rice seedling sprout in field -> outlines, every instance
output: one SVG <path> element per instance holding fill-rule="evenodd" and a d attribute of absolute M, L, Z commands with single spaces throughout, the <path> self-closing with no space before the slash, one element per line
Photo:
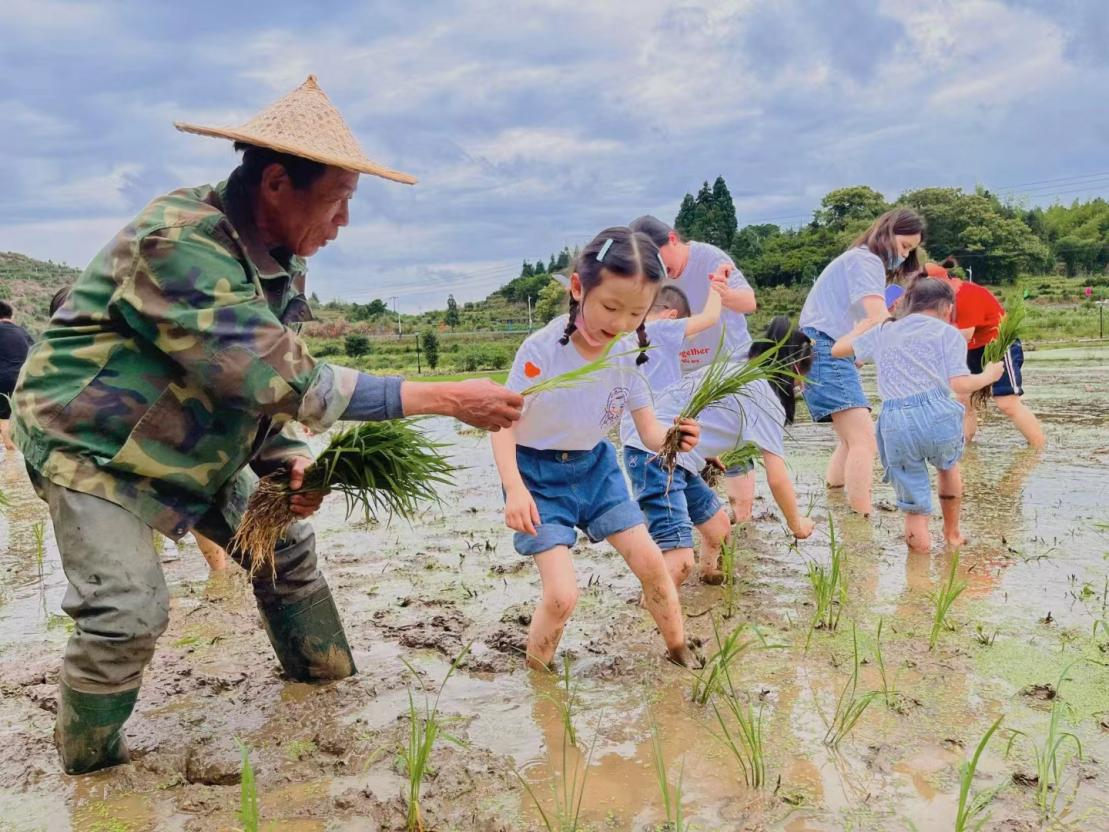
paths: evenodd
<path fill-rule="evenodd" d="M 1021 338 L 1026 327 L 1027 309 L 1022 299 L 1018 299 L 1009 304 L 1007 309 L 999 324 L 997 337 L 986 345 L 983 351 L 983 365 L 993 362 L 1002 361 L 1015 341 Z M 972 395 L 972 401 L 974 405 L 981 406 L 990 398 L 992 386 L 988 385 Z"/>
<path fill-rule="evenodd" d="M 837 701 L 834 714 L 823 741 L 825 745 L 834 748 L 849 734 L 874 699 L 881 694 L 881 691 L 870 691 L 861 695 L 857 694 L 860 662 L 856 626 L 852 621 L 853 659 L 852 674 L 843 688 Z"/>
<path fill-rule="evenodd" d="M 714 616 L 713 621 L 714 633 L 717 645 L 717 650 L 707 658 L 704 666 L 693 673 L 691 697 L 696 704 L 703 705 L 707 704 L 712 696 L 721 690 L 732 663 L 753 645 L 765 643 L 758 634 L 746 639 L 742 638 L 748 629 L 746 624 L 739 625 L 725 638 L 721 639 L 719 624 Z"/>
<path fill-rule="evenodd" d="M 44 567 L 45 541 L 45 520 L 40 520 L 31 525 L 35 546 L 35 555 L 39 581 L 43 581 Z"/>
<path fill-rule="evenodd" d="M 751 788 L 763 788 L 767 782 L 765 747 L 763 737 L 763 705 L 760 701 L 757 707 L 750 701 L 743 699 L 736 691 L 729 670 L 724 668 L 724 682 L 711 702 L 721 732 L 714 735 L 739 763 L 746 785 Z M 730 716 L 735 727 L 729 727 L 729 721 L 725 716 Z M 719 704 L 723 700 L 723 710 Z"/>
<path fill-rule="evenodd" d="M 834 522 L 829 514 L 828 522 L 831 559 L 829 565 L 825 566 L 810 560 L 808 566 L 808 577 L 813 592 L 814 612 L 804 647 L 808 648 L 814 630 L 818 628 L 833 632 L 837 629 L 839 620 L 847 601 L 846 549 L 837 541 Z"/>
<path fill-rule="evenodd" d="M 587 749 L 582 749 L 577 740 L 577 735 L 574 725 L 574 710 L 576 706 L 576 692 L 572 682 L 568 657 L 564 657 L 564 668 L 560 678 L 563 688 L 563 695 L 559 698 L 549 697 L 559 710 L 562 728 L 561 743 L 561 772 L 551 785 L 553 807 L 547 812 L 531 785 L 518 771 L 513 770 L 537 810 L 547 832 L 577 832 L 580 828 L 580 819 L 589 770 L 604 717 L 603 711 L 598 717 L 592 741 Z"/>
<path fill-rule="evenodd" d="M 735 530 L 725 537 L 721 545 L 720 562 L 723 573 L 722 593 L 724 606 L 723 615 L 725 619 L 730 619 L 734 616 L 738 592 L 736 580 L 736 562 L 738 550 Z"/>
<path fill-rule="evenodd" d="M 255 778 L 249 756 L 250 748 L 241 741 L 237 740 L 241 755 L 240 807 L 238 813 L 238 818 L 244 832 L 258 832 L 260 824 L 260 818 Z"/>
<path fill-rule="evenodd" d="M 881 644 L 882 633 L 884 624 L 884 618 L 880 618 L 877 629 L 875 647 L 875 657 L 882 685 L 882 692 L 883 698 L 887 707 L 892 709 L 896 703 L 898 696 L 897 691 L 892 687 L 888 676 Z"/>
<path fill-rule="evenodd" d="M 598 357 L 577 368 L 538 382 L 522 390 L 520 395 L 524 397 L 537 395 L 551 390 L 575 387 L 590 380 L 596 373 L 607 369 L 615 365 L 618 359 L 651 350 L 651 347 L 630 349 L 613 354 L 613 349 L 623 336 L 618 336 L 610 341 Z"/>
<path fill-rule="evenodd" d="M 424 779 L 430 769 L 430 758 L 436 742 L 441 737 L 457 745 L 463 745 L 461 740 L 443 731 L 438 714 L 438 705 L 444 688 L 461 661 L 469 651 L 471 645 L 467 645 L 452 662 L 433 700 L 429 700 L 428 693 L 419 675 L 412 666 L 404 662 L 410 673 L 419 681 L 424 700 L 422 711 L 416 705 L 411 686 L 408 691 L 409 707 L 409 728 L 407 744 L 397 756 L 403 762 L 408 779 L 407 812 L 406 822 L 409 832 L 423 832 L 424 828 L 421 812 L 420 796 Z"/>
<path fill-rule="evenodd" d="M 1059 695 L 1067 674 L 1076 662 L 1072 662 L 1063 669 L 1056 684 L 1056 695 L 1053 700 L 1046 734 L 1039 743 L 1027 733 L 1013 729 L 1006 751 L 1007 757 L 1018 737 L 1025 737 L 1031 746 L 1036 770 L 1036 800 L 1042 816 L 1045 820 L 1054 815 L 1061 792 L 1063 771 L 1072 760 L 1081 760 L 1083 756 L 1081 740 L 1075 733 L 1064 730 L 1062 724 L 1064 704 Z M 1072 747 L 1073 753 L 1066 752 L 1068 744 Z M 1079 786 L 1076 778 L 1075 789 Z"/>
<path fill-rule="evenodd" d="M 301 492 L 340 491 L 346 499 L 348 517 L 360 506 L 368 519 L 383 513 L 409 518 L 414 517 L 421 502 L 438 502 L 437 486 L 451 484 L 452 466 L 440 452 L 443 444 L 430 441 L 416 426 L 418 419 L 406 419 L 378 422 L 365 422 L 336 434 L 305 473 Z M 230 544 L 250 557 L 252 576 L 266 565 L 272 570 L 275 546 L 295 518 L 289 506 L 290 491 L 287 471 L 278 471 L 261 479 L 250 499 L 242 521 Z"/>
<path fill-rule="evenodd" d="M 953 630 L 954 626 L 948 620 L 949 611 L 954 602 L 967 587 L 966 581 L 957 578 L 957 571 L 960 560 L 959 553 L 956 549 L 952 557 L 950 567 L 943 583 L 936 592 L 930 594 L 934 607 L 933 622 L 929 638 L 929 650 L 934 650 L 943 629 Z"/>
<path fill-rule="evenodd" d="M 1001 786 L 971 795 L 971 788 L 979 760 L 984 750 L 1004 719 L 1003 715 L 995 721 L 980 740 L 972 757 L 961 764 L 960 771 L 960 786 L 956 817 L 954 828 L 955 832 L 978 832 L 990 816 L 985 813 L 988 806 L 1003 786 Z"/>
<path fill-rule="evenodd" d="M 681 762 L 676 783 L 671 785 L 662 743 L 661 731 L 652 714 L 650 723 L 654 768 L 656 779 L 662 798 L 666 821 L 664 829 L 668 832 L 686 832 L 688 828 L 685 823 L 682 802 L 682 788 L 684 772 L 684 756 Z"/>
<path fill-rule="evenodd" d="M 1 489 L 0 491 L 0 508 L 6 508 L 11 506 L 11 501 Z"/>
<path fill-rule="evenodd" d="M 692 392 L 689 400 L 679 415 L 678 419 L 695 419 L 705 410 L 742 391 L 744 387 L 758 380 L 770 380 L 780 375 L 790 375 L 791 371 L 778 365 L 775 360 L 782 344 L 778 343 L 743 364 L 732 362 L 730 354 L 724 347 L 726 333 L 723 327 L 713 360 L 699 373 L 700 383 Z M 664 468 L 673 473 L 683 436 L 676 424 L 668 430 L 659 457 Z"/>

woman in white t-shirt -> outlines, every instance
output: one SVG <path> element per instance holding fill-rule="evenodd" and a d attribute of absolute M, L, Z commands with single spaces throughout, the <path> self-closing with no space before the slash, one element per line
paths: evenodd
<path fill-rule="evenodd" d="M 659 248 L 669 279 L 666 283 L 682 289 L 689 299 L 693 313 L 701 312 L 710 295 L 710 287 L 720 294 L 723 308 L 719 324 L 693 337 L 687 338 L 682 353 L 682 373 L 692 373 L 712 361 L 723 330 L 725 337 L 725 347 L 737 362 L 745 361 L 752 342 L 745 316 L 757 310 L 756 296 L 749 283 L 728 254 L 712 244 L 686 240 L 674 229 L 653 216 L 645 215 L 632 221 L 630 228 L 648 235 Z M 747 522 L 751 515 L 755 488 L 753 463 L 729 469 L 726 473 L 726 490 L 737 522 Z"/>
<path fill-rule="evenodd" d="M 868 516 L 872 511 L 871 496 L 874 460 L 877 449 L 869 402 L 862 389 L 858 371 L 850 358 L 834 358 L 831 345 L 864 319 L 879 322 L 888 317 L 884 293 L 889 274 L 895 281 L 920 270 L 918 251 L 925 227 L 923 219 L 909 208 L 899 208 L 884 213 L 852 243 L 852 247 L 832 261 L 818 277 L 808 295 L 798 322 L 803 332 L 813 340 L 813 366 L 805 381 L 804 397 L 814 422 L 831 421 L 838 441 L 827 468 L 826 481 L 830 488 L 844 487 L 852 510 Z"/>
<path fill-rule="evenodd" d="M 678 596 L 659 547 L 651 540 L 638 506 L 631 498 L 613 446 L 604 436 L 619 423 L 626 407 L 645 445 L 659 451 L 668 428 L 655 418 L 646 381 L 636 367 L 651 360 L 648 352 L 619 356 L 637 345 L 627 338 L 609 368 L 596 372 L 572 387 L 550 390 L 528 398 L 521 419 L 514 426 L 491 435 L 494 455 L 505 493 L 505 523 L 516 532 L 513 545 L 520 554 L 533 557 L 540 572 L 543 591 L 530 623 L 526 657 L 529 667 L 549 668 L 579 593 L 570 550 L 580 528 L 594 541 L 605 539 L 618 550 L 642 584 L 646 607 L 660 629 L 671 660 L 687 667 L 694 661 L 686 643 Z M 570 315 L 558 318 L 525 340 L 515 358 L 506 386 L 516 392 L 584 365 L 600 356 L 607 344 L 625 332 L 636 331 L 640 348 L 649 345 L 643 320 L 654 303 L 665 269 L 651 240 L 626 228 L 609 228 L 583 249 L 570 283 Z M 700 429 L 694 420 L 682 420 L 683 448 L 693 449 Z"/>

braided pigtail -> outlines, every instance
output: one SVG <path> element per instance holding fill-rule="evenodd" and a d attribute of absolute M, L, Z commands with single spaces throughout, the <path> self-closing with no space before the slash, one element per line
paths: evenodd
<path fill-rule="evenodd" d="M 650 359 L 646 350 L 650 345 L 646 330 L 645 319 L 637 328 L 636 332 L 638 340 L 638 345 L 641 351 L 637 357 L 636 362 L 637 366 L 644 364 Z"/>
<path fill-rule="evenodd" d="M 559 339 L 559 343 L 564 346 L 568 344 L 571 336 L 575 332 L 577 327 L 576 322 L 578 316 L 579 302 L 571 295 L 569 303 L 569 315 L 567 324 L 563 336 Z"/>

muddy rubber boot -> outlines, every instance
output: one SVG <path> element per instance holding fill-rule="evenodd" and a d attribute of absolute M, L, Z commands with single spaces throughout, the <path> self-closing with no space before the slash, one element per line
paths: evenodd
<path fill-rule="evenodd" d="M 287 676 L 297 681 L 321 681 L 341 679 L 352 675 L 356 672 L 351 651 L 329 588 L 325 585 L 305 598 L 295 602 L 282 604 L 258 603 L 266 633 Z"/>
<path fill-rule="evenodd" d="M 138 689 L 108 694 L 94 694 L 75 691 L 62 682 L 60 686 L 59 704 L 55 732 L 55 742 L 66 774 L 82 774 L 130 762 L 130 756 L 122 734 L 122 727 L 132 712 L 138 695 Z"/>

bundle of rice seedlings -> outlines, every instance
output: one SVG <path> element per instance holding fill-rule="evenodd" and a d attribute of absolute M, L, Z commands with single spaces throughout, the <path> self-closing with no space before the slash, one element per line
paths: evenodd
<path fill-rule="evenodd" d="M 1019 299 L 1012 303 L 1000 321 L 998 335 L 995 339 L 987 344 L 983 351 L 983 366 L 990 363 L 1004 360 L 1013 344 L 1022 337 L 1026 325 L 1027 309 L 1023 301 Z M 977 406 L 981 406 L 990 398 L 992 385 L 988 385 L 972 394 L 972 402 Z"/>
<path fill-rule="evenodd" d="M 452 466 L 440 452 L 444 444 L 431 441 L 416 427 L 417 419 L 361 423 L 336 435 L 307 470 L 299 493 L 338 491 L 346 498 L 348 518 L 360 506 L 367 519 L 396 514 L 408 519 L 414 516 L 421 502 L 438 502 L 437 486 L 451 483 Z M 287 471 L 281 470 L 262 478 L 251 498 L 231 545 L 250 558 L 252 576 L 266 565 L 273 571 L 275 547 L 295 518 L 288 501 L 294 492 L 289 487 Z"/>
<path fill-rule="evenodd" d="M 734 448 L 721 455 L 718 459 L 721 467 L 711 464 L 706 464 L 701 473 L 702 478 L 710 488 L 715 488 L 719 482 L 721 474 L 728 469 L 738 465 L 753 464 L 761 459 L 761 449 L 753 442 L 741 442 Z"/>
<path fill-rule="evenodd" d="M 580 367 L 541 381 L 521 391 L 523 397 L 531 396 L 552 390 L 575 387 L 590 380 L 595 373 L 608 369 L 616 364 L 619 359 L 646 351 L 652 348 L 636 348 L 613 354 L 613 349 L 623 336 L 618 336 L 610 341 L 598 357 Z"/>
<path fill-rule="evenodd" d="M 780 375 L 790 375 L 791 371 L 778 365 L 775 359 L 782 345 L 781 341 L 743 364 L 733 363 L 724 347 L 726 333 L 723 329 L 713 359 L 702 372 L 701 383 L 692 393 L 690 399 L 679 415 L 678 419 L 695 419 L 705 410 L 739 393 L 748 385 L 758 380 L 770 380 Z M 660 463 L 672 476 L 683 438 L 680 428 L 676 423 L 668 431 L 659 454 Z"/>

